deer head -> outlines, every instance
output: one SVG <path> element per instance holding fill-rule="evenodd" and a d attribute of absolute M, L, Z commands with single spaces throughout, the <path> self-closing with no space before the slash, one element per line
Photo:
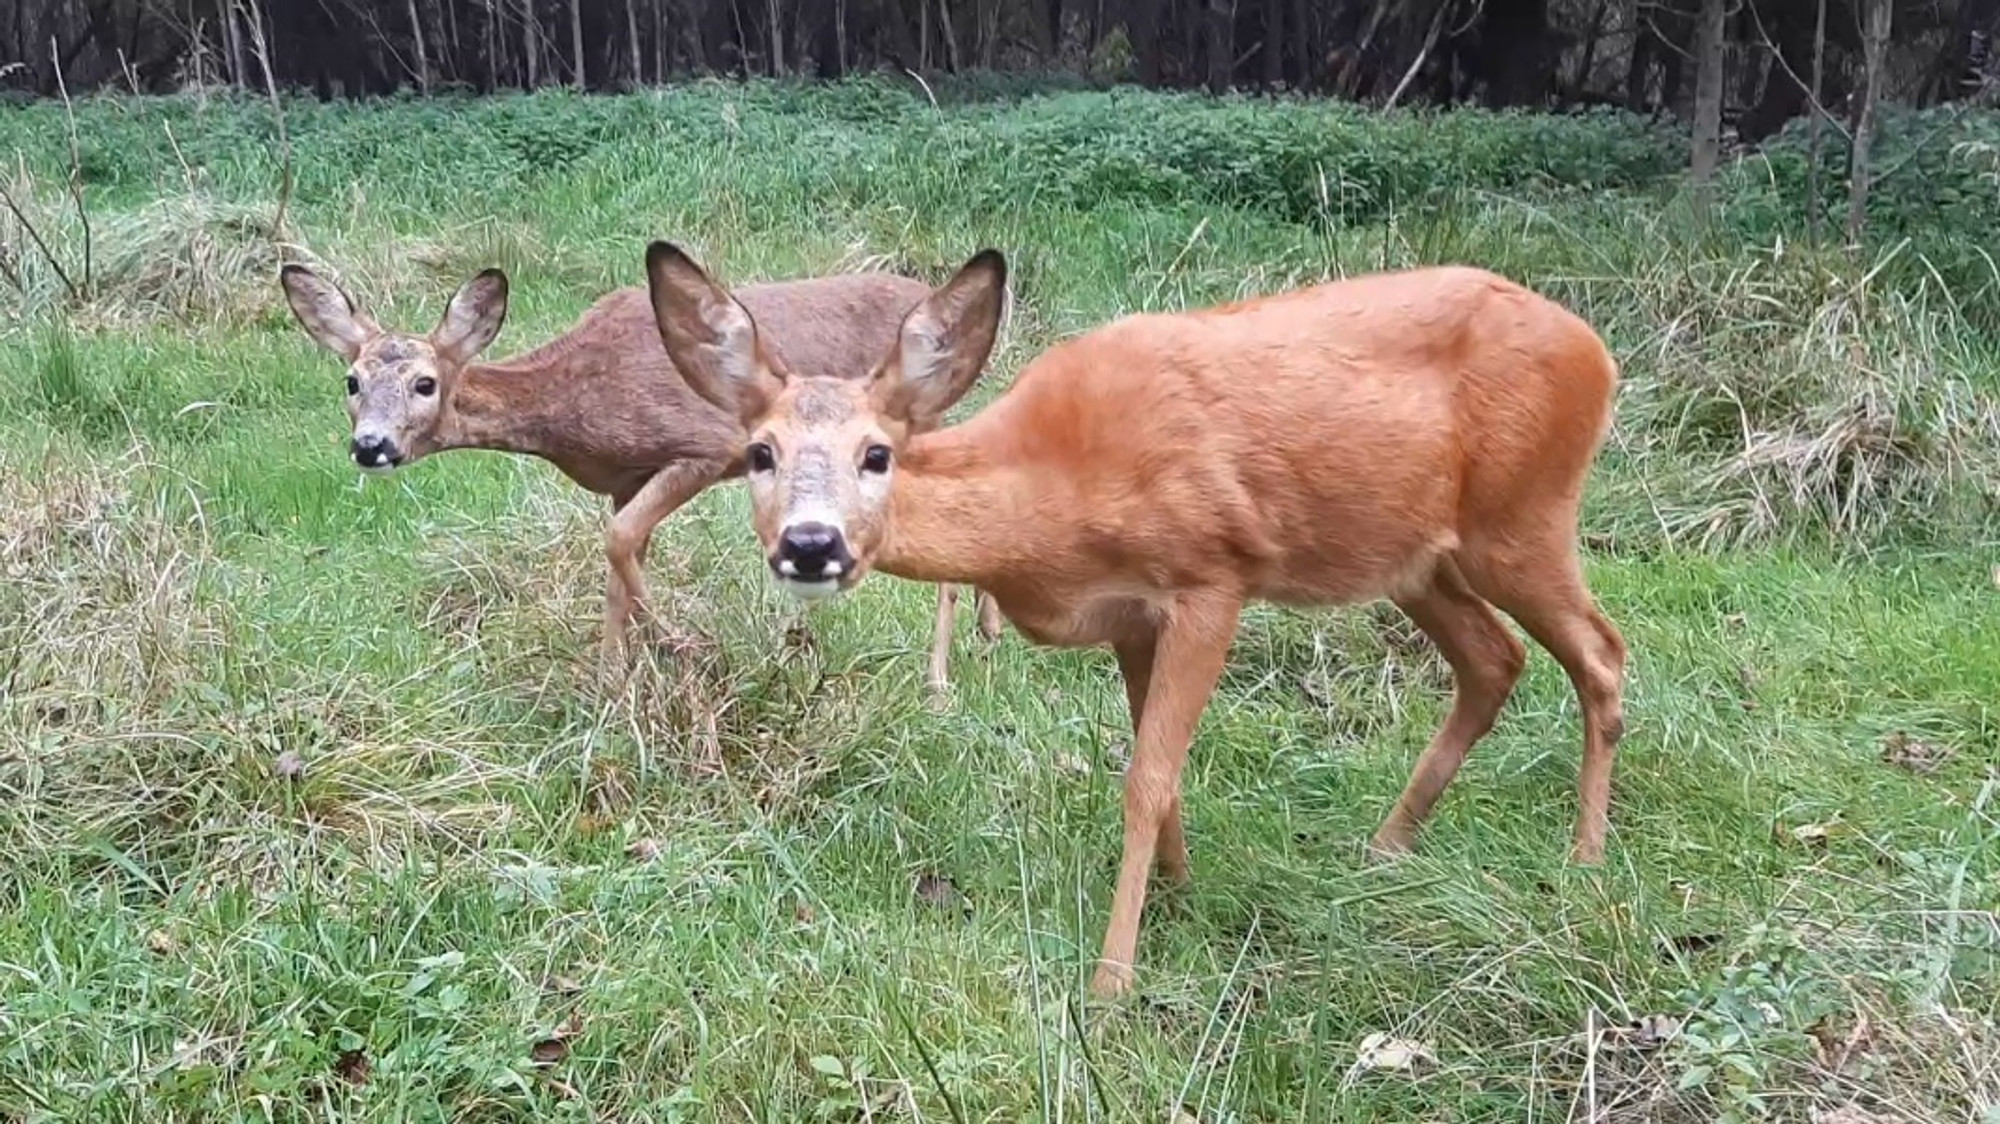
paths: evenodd
<path fill-rule="evenodd" d="M 647 252 L 648 277 L 655 314 L 667 353 L 695 393 L 741 421 L 755 528 L 773 573 L 794 595 L 813 600 L 851 589 L 866 576 L 889 531 L 897 461 L 913 434 L 931 430 L 978 379 L 994 344 L 1005 302 L 1007 265 L 998 250 L 983 250 L 904 317 L 897 343 L 867 377 L 796 377 L 773 363 L 747 310 L 678 247 L 656 241 Z"/>
<path fill-rule="evenodd" d="M 367 472 L 389 472 L 436 450 L 438 429 L 461 371 L 493 341 L 505 319 L 509 283 L 500 270 L 486 269 L 462 286 L 450 300 L 438 325 L 426 336 L 386 332 L 357 307 L 342 289 L 296 263 L 281 270 L 281 282 L 292 312 L 308 335 L 349 363 L 345 382 L 346 406 L 353 426 L 350 450 L 355 463 Z"/>

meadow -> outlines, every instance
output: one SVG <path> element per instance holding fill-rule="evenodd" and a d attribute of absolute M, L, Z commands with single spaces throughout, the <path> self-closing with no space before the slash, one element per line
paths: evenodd
<path fill-rule="evenodd" d="M 0 1004 L 0 1121 L 410 1120 L 1499 1121 L 2000 1121 L 2000 275 L 1988 254 L 2000 209 L 1993 115 L 1890 115 L 1868 244 L 1848 252 L 1807 223 L 1799 137 L 1729 168 L 1704 211 L 1681 182 L 1685 137 L 1637 117 L 1413 112 L 1121 91 L 917 90 L 865 79 L 830 86 L 706 83 L 656 92 L 284 105 L 213 95 L 0 107 L 0 180 L 21 212 L 0 219 Z M 610 287 L 641 284 L 650 239 L 682 242 L 725 282 L 884 267 L 938 281 L 982 245 L 1010 255 L 1016 310 L 969 414 L 1040 348 L 1126 311 L 1196 306 L 1341 275 L 1446 260 L 1492 267 L 1570 305 L 1602 331 L 1625 371 L 1616 423 L 1591 482 L 1583 535 L 1591 584 L 1633 651 L 1605 866 L 1566 865 L 1580 734 L 1573 691 L 1544 651 L 1402 864 L 1365 866 L 1360 853 L 1449 701 L 1442 661 L 1392 608 L 1250 612 L 1196 740 L 1185 787 L 1194 883 L 1148 906 L 1137 997 L 1116 1006 L 1084 1001 L 1117 865 L 1125 705 L 1110 655 L 981 643 L 963 606 L 946 702 L 921 689 L 934 590 L 885 578 L 807 613 L 770 587 L 738 484 L 709 491 L 663 526 L 648 564 L 658 613 L 631 681 L 608 691 L 595 679 L 605 509 L 543 464 L 491 453 L 447 453 L 391 477 L 359 478 L 347 458 L 340 364 L 296 329 L 275 282 L 286 259 L 333 271 L 387 326 L 428 330 L 454 287 L 486 265 L 507 270 L 514 294 L 496 357 L 541 343 Z M 1819 187 L 1838 198 L 1838 153 L 1824 153 Z"/>

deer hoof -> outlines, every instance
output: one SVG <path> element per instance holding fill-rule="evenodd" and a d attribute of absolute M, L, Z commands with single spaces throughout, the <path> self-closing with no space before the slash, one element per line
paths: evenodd
<path fill-rule="evenodd" d="M 940 713 L 950 709 L 954 700 L 954 693 L 948 679 L 934 678 L 927 681 L 926 700 L 927 706 L 931 711 Z"/>
<path fill-rule="evenodd" d="M 1597 867 L 1603 863 L 1603 846 L 1601 842 L 1578 840 L 1573 844 L 1570 854 L 1570 860 L 1573 865 L 1588 867 Z"/>
<path fill-rule="evenodd" d="M 1100 961 L 1090 984 L 1090 994 L 1093 999 L 1108 1002 L 1114 1002 L 1129 996 L 1133 987 L 1133 973 L 1129 966 L 1114 964 L 1108 961 Z"/>
<path fill-rule="evenodd" d="M 1371 865 L 1384 865 L 1392 863 L 1410 854 L 1414 848 L 1414 836 L 1411 830 L 1403 827 L 1384 825 L 1366 846 L 1364 859 Z"/>

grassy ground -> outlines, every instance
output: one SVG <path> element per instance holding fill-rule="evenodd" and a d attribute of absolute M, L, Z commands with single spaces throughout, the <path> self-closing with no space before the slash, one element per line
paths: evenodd
<path fill-rule="evenodd" d="M 0 330 L 0 1120 L 1423 1120 L 2000 1120 L 2000 714 L 2000 595 L 1990 490 L 2000 446 L 1994 348 L 1964 290 L 1893 269 L 1681 221 L 1669 183 L 1460 185 L 1355 215 L 1217 197 L 1148 150 L 1053 199 L 994 178 L 1040 121 L 1117 122 L 1109 95 L 947 110 L 719 87 L 666 97 L 293 111 L 300 190 L 276 248 L 270 130 L 258 105 L 114 101 L 80 107 L 95 264 L 83 302 L 10 231 L 21 298 Z M 933 712 L 919 693 L 932 590 L 885 579 L 798 622 L 757 563 L 739 488 L 712 491 L 664 528 L 650 567 L 666 620 L 628 692 L 601 698 L 589 676 L 602 593 L 599 508 L 541 464 L 466 452 L 362 482 L 345 461 L 338 365 L 292 327 L 273 280 L 281 252 L 329 262 L 392 324 L 427 328 L 458 281 L 488 263 L 513 274 L 513 313 L 496 352 L 540 342 L 608 286 L 637 283 L 650 237 L 682 239 L 731 281 L 888 262 L 934 276 L 987 243 L 1017 262 L 1020 309 L 985 396 L 1040 346 L 1125 310 L 1196 304 L 1336 273 L 1445 258 L 1499 267 L 1584 311 L 1617 347 L 1628 382 L 1587 510 L 1590 579 L 1634 651 L 1609 863 L 1597 872 L 1565 868 L 1579 733 L 1572 693 L 1545 653 L 1438 811 L 1416 859 L 1386 871 L 1357 860 L 1442 711 L 1449 677 L 1393 611 L 1252 612 L 1199 736 L 1186 788 L 1195 884 L 1156 898 L 1142 937 L 1141 1000 L 1111 1009 L 1080 1002 L 1115 874 L 1124 705 L 1108 655 L 1031 650 L 1011 632 L 989 653 L 962 622 L 951 707 Z M 64 117 L 47 106 L 0 117 L 0 140 L 32 161 L 9 184 L 80 280 L 82 230 L 56 187 Z M 1409 136 L 1509 137 L 1505 120 L 1398 124 Z M 1427 1051 L 1409 1068 L 1356 1058 L 1376 1033 Z M 1140 99 L 1147 122 L 1208 121 L 1193 103 Z M 493 136 L 529 137 L 529 159 L 498 159 Z M 1231 122 L 1291 112 L 1236 105 Z"/>

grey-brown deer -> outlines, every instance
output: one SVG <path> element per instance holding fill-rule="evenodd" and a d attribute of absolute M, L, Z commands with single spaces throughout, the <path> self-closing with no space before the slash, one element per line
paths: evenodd
<path fill-rule="evenodd" d="M 862 378 L 799 378 L 773 362 L 758 323 L 683 251 L 655 243 L 647 263 L 662 339 L 694 390 L 742 420 L 756 529 L 772 568 L 830 591 L 850 589 L 874 569 L 914 580 L 976 584 L 1029 640 L 1056 646 L 1111 646 L 1121 669 L 1136 737 L 1124 780 L 1124 852 L 1092 991 L 1106 997 L 1129 990 L 1149 874 L 1188 878 L 1180 777 L 1198 720 L 1221 675 L 1243 607 L 1252 599 L 1304 607 L 1392 598 L 1431 639 L 1455 672 L 1453 705 L 1370 844 L 1375 855 L 1404 853 L 1474 744 L 1492 727 L 1523 670 L 1527 651 L 1495 612 L 1504 610 L 1563 665 L 1581 702 L 1583 741 L 1573 859 L 1601 861 L 1615 747 L 1622 734 L 1625 642 L 1588 593 L 1577 548 L 1579 499 L 1610 419 L 1618 369 L 1596 332 L 1565 308 L 1492 273 L 1456 266 L 1359 277 L 1198 311 L 1127 316 L 1043 351 L 985 410 L 948 429 L 935 425 L 981 374 L 995 340 L 1007 267 L 998 251 L 983 251 L 906 316 L 897 339 Z"/>
<path fill-rule="evenodd" d="M 608 665 L 622 665 L 631 616 L 648 607 L 643 565 L 653 531 L 671 513 L 708 487 L 745 471 L 736 419 L 691 392 L 661 345 L 646 289 L 628 286 L 600 298 L 568 332 L 522 355 L 492 363 L 478 360 L 505 323 L 510 286 L 501 270 L 484 270 L 455 292 L 436 327 L 426 335 L 384 331 L 339 286 L 295 263 L 281 270 L 281 284 L 295 317 L 310 336 L 347 362 L 344 394 L 352 423 L 351 456 L 364 472 L 388 472 L 452 448 L 498 450 L 543 458 L 584 489 L 611 498 L 612 517 L 605 547 L 609 568 L 602 646 Z M 754 310 L 787 369 L 825 378 L 863 370 L 893 342 L 902 316 L 930 291 L 921 281 L 873 271 L 746 285 L 741 294 L 744 307 Z M 935 689 L 945 688 L 957 589 L 942 585 L 926 678 Z M 980 632 L 990 641 L 1000 630 L 999 612 L 984 595 L 977 597 Z"/>

